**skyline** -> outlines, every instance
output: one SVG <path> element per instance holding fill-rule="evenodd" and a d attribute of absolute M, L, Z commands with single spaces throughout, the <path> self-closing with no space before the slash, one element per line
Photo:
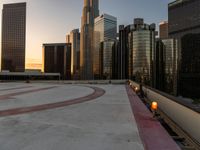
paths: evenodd
<path fill-rule="evenodd" d="M 1 0 L 0 5 L 0 20 L 2 20 L 2 10 L 3 4 L 9 3 L 22 2 L 27 2 L 27 16 L 26 49 L 26 66 L 31 66 L 30 64 L 34 62 L 41 64 L 42 62 L 42 43 L 60 43 L 65 42 L 65 37 L 72 29 L 80 28 L 81 22 L 81 16 L 82 12 L 83 0 L 79 1 L 67 0 L 60 0 L 56 1 L 52 0 L 45 0 L 41 1 L 37 0 Z M 144 18 L 148 24 L 154 22 L 157 24 L 157 31 L 158 29 L 158 23 L 162 21 L 167 20 L 168 13 L 167 12 L 167 4 L 173 0 L 162 1 L 154 0 L 150 3 L 153 5 L 146 5 L 147 0 L 128 0 L 125 4 L 120 0 L 111 0 L 107 2 L 106 0 L 100 0 L 100 14 L 105 13 L 115 16 L 118 20 L 118 25 L 123 24 L 127 25 L 133 23 L 133 19 L 139 17 Z M 126 12 L 120 11 L 122 10 L 126 10 Z M 119 7 L 122 9 L 115 9 Z M 73 12 L 73 15 L 70 13 Z M 1 23 L 0 26 L 1 29 Z"/>

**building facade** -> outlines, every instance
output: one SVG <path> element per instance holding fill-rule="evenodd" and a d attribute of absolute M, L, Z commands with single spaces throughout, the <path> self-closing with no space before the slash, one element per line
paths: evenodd
<path fill-rule="evenodd" d="M 196 64 L 198 64 L 200 59 L 199 54 L 200 56 L 200 51 L 198 50 L 197 50 L 199 46 L 198 40 L 199 40 L 198 34 L 200 34 L 200 11 L 199 7 L 200 5 L 200 1 L 198 0 L 176 0 L 168 5 L 169 15 L 168 13 L 169 19 L 169 37 L 172 38 L 177 38 L 178 40 L 178 48 L 179 46 L 178 55 L 178 75 L 177 90 L 177 94 L 182 96 L 189 97 L 195 97 L 199 98 L 199 92 L 197 92 L 198 87 L 200 87 L 200 83 L 195 81 L 200 81 L 200 76 L 198 72 L 200 71 L 200 68 L 196 69 Z M 194 87 L 192 83 L 196 84 L 195 85 L 195 89 Z M 190 37 L 191 39 L 188 38 Z M 187 39 L 188 41 L 185 40 Z"/>
<path fill-rule="evenodd" d="M 105 52 L 105 50 L 106 50 L 110 51 L 108 53 L 112 52 L 112 46 L 108 46 L 111 42 L 109 41 L 114 41 L 116 40 L 117 32 L 117 18 L 107 14 L 103 14 L 95 19 L 94 32 L 94 46 L 93 59 L 94 57 L 93 66 L 93 74 L 95 79 L 100 79 L 100 58 L 101 60 L 100 50 L 102 42 L 106 42 L 102 45 L 107 48 L 103 48 Z M 104 58 L 103 60 L 105 60 Z M 111 49 L 108 49 L 109 48 Z"/>
<path fill-rule="evenodd" d="M 164 44 L 161 39 L 156 39 L 156 45 L 154 58 L 153 71 L 154 78 L 153 83 L 153 87 L 159 90 L 164 91 L 164 86 L 165 88 L 164 79 L 165 81 L 164 77 L 165 73 L 164 75 L 165 59 L 165 48 Z"/>
<path fill-rule="evenodd" d="M 180 82 L 179 89 L 180 94 L 185 97 L 196 98 L 200 98 L 200 55 L 200 33 L 196 34 L 190 33 L 192 34 L 186 34 L 186 35 L 182 37 L 181 42 L 182 54 L 181 52 L 182 58 L 180 62 L 179 77 Z"/>
<path fill-rule="evenodd" d="M 118 55 L 117 61 L 118 59 L 118 65 L 116 66 L 118 69 L 117 73 L 118 79 L 128 79 L 128 70 L 129 60 L 128 62 L 129 57 L 127 56 L 129 56 L 128 41 L 128 35 L 130 31 L 130 25 L 129 25 L 125 27 L 124 25 L 120 25 L 119 28 L 119 41 L 117 53 L 118 53 L 117 57 Z"/>
<path fill-rule="evenodd" d="M 71 43 L 72 48 L 71 51 L 71 70 L 72 78 L 75 79 L 79 79 L 80 77 L 79 78 L 80 74 L 80 34 L 79 29 L 75 29 L 71 31 L 69 36 L 68 34 L 66 38 L 67 42 L 66 40 L 67 43 Z"/>
<path fill-rule="evenodd" d="M 164 92 L 168 93 L 172 95 L 177 95 L 177 91 L 178 73 L 178 49 L 179 51 L 178 44 L 178 40 L 176 39 L 166 39 L 162 40 L 165 49 L 164 50 L 164 83 Z"/>
<path fill-rule="evenodd" d="M 60 73 L 62 79 L 71 79 L 71 44 L 61 43 L 53 43 L 51 44 L 43 44 L 43 71 L 46 73 Z"/>
<path fill-rule="evenodd" d="M 3 5 L 2 18 L 2 50 L 1 69 L 3 70 L 7 70 L 11 72 L 24 72 L 25 70 L 25 53 L 26 33 L 26 3 L 16 3 L 12 4 L 5 4 Z"/>
<path fill-rule="evenodd" d="M 101 41 L 100 48 L 100 64 L 99 62 L 100 66 L 99 64 L 100 68 L 100 79 L 112 79 L 112 72 L 113 68 L 111 67 L 113 67 L 112 60 L 113 56 L 112 58 L 112 49 L 115 42 L 116 41 L 111 40 L 107 40 L 102 42 Z"/>
<path fill-rule="evenodd" d="M 154 59 L 155 43 L 155 33 L 156 35 L 155 28 L 155 24 L 153 24 L 149 25 L 144 23 L 143 19 L 140 18 L 136 18 L 133 25 L 131 25 L 128 39 L 129 51 L 129 78 L 141 83 L 148 85 L 153 86 L 153 63 Z"/>
<path fill-rule="evenodd" d="M 169 21 L 168 19 L 169 25 L 169 36 L 172 38 L 180 38 L 186 34 L 195 33 L 200 33 L 200 11 L 199 7 L 200 5 L 200 1 L 198 0 L 177 0 L 168 4 L 168 11 Z"/>
<path fill-rule="evenodd" d="M 166 21 L 164 21 L 160 23 L 159 26 L 159 38 L 161 39 L 165 39 L 169 38 L 168 33 L 168 22 Z"/>
<path fill-rule="evenodd" d="M 94 19 L 99 16 L 99 0 L 84 0 L 84 6 L 82 16 L 81 26 L 80 51 L 80 65 L 81 75 L 81 79 L 85 80 L 89 79 L 93 79 L 93 47 L 94 40 L 93 42 L 94 28 Z"/>

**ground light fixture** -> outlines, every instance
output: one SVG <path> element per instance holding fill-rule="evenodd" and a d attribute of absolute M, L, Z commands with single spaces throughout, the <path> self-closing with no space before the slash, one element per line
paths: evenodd
<path fill-rule="evenodd" d="M 158 108 L 158 103 L 155 101 L 154 100 L 151 104 L 151 109 L 153 113 L 153 117 L 157 116 L 156 115 L 156 112 Z"/>

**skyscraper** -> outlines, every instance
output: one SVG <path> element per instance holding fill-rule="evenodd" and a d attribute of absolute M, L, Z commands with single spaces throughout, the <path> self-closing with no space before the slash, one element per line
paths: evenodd
<path fill-rule="evenodd" d="M 153 63 L 154 59 L 155 43 L 155 24 L 153 24 L 149 25 L 144 23 L 143 19 L 139 18 L 134 19 L 134 23 L 130 28 L 130 32 L 128 36 L 129 54 L 129 78 L 134 80 L 138 82 L 144 83 L 144 84 L 152 86 L 153 84 Z"/>
<path fill-rule="evenodd" d="M 199 62 L 200 58 L 200 53 L 199 49 L 200 45 L 199 39 L 200 31 L 200 21 L 199 17 L 200 11 L 199 7 L 200 5 L 200 1 L 198 0 L 176 0 L 168 5 L 168 11 L 169 21 L 168 19 L 169 27 L 169 37 L 178 39 L 178 74 L 177 87 L 178 95 L 181 95 L 187 97 L 199 98 L 200 96 L 199 92 L 200 82 L 200 67 L 198 67 Z"/>
<path fill-rule="evenodd" d="M 103 42 L 101 42 L 100 51 L 100 75 L 101 79 L 112 79 L 112 49 L 115 41 L 111 40 L 107 40 Z"/>
<path fill-rule="evenodd" d="M 98 15 L 99 17 L 99 0 L 84 0 L 84 6 L 82 14 L 81 29 L 81 38 L 80 47 L 80 65 L 81 75 L 81 79 L 93 79 L 93 47 L 94 47 L 93 43 L 94 25 L 94 20 Z"/>
<path fill-rule="evenodd" d="M 93 46 L 94 44 L 93 59 L 94 57 L 93 64 L 93 72 L 95 80 L 100 78 L 100 68 L 99 68 L 101 64 L 99 62 L 101 58 L 100 57 L 104 55 L 100 55 L 100 44 L 101 46 L 102 42 L 106 42 L 107 43 L 103 43 L 103 50 L 104 50 L 103 54 L 109 53 L 110 55 L 111 56 L 106 58 L 109 58 L 112 57 L 112 45 L 109 44 L 116 40 L 117 32 L 117 18 L 113 16 L 106 14 L 102 14 L 102 15 L 98 17 L 95 19 L 94 32 L 94 41 Z M 107 61 L 108 60 L 102 59 L 105 61 Z M 106 50 L 110 52 L 105 52 Z M 111 78 L 111 75 L 110 76 Z"/>
<path fill-rule="evenodd" d="M 45 73 L 60 73 L 62 79 L 71 79 L 71 44 L 61 43 L 50 43 L 48 44 L 43 44 L 43 69 Z"/>
<path fill-rule="evenodd" d="M 71 72 L 73 79 L 79 79 L 80 67 L 80 34 L 79 29 L 75 29 L 71 31 L 69 36 L 68 34 L 66 37 L 66 43 L 71 43 L 72 48 L 71 51 Z"/>
<path fill-rule="evenodd" d="M 166 21 L 164 21 L 160 23 L 159 26 L 159 35 L 160 39 L 167 39 L 169 37 L 168 34 L 168 22 Z"/>
<path fill-rule="evenodd" d="M 189 33 L 200 33 L 200 21 L 199 17 L 200 11 L 199 7 L 200 5 L 200 1 L 198 0 L 176 0 L 173 2 L 169 3 L 168 7 L 168 11 L 169 21 L 168 19 L 169 27 L 169 36 L 172 38 L 179 38 Z"/>
<path fill-rule="evenodd" d="M 177 95 L 177 80 L 178 62 L 178 40 L 176 39 L 163 39 L 162 41 L 164 45 L 165 48 L 164 53 L 164 64 L 165 62 L 164 69 L 164 90 L 165 92 L 173 95 Z"/>
<path fill-rule="evenodd" d="M 4 70 L 8 70 L 12 72 L 24 72 L 25 68 L 25 50 L 26 30 L 26 3 L 15 3 L 13 4 L 4 4 L 3 6 L 2 19 L 2 57 L 1 61 L 2 61 L 1 65 L 1 69 Z"/>
<path fill-rule="evenodd" d="M 164 70 L 165 62 L 164 64 L 165 58 L 165 47 L 161 39 L 156 39 L 156 45 L 154 58 L 153 71 L 154 78 L 153 83 L 153 87 L 159 90 L 164 91 Z"/>
<path fill-rule="evenodd" d="M 125 27 L 123 26 L 125 25 L 120 25 L 119 28 L 119 40 L 118 51 L 117 49 L 118 56 L 117 61 L 118 59 L 118 65 L 115 67 L 119 68 L 117 69 L 118 79 L 128 79 L 128 35 L 130 31 L 130 25 L 129 25 Z"/>

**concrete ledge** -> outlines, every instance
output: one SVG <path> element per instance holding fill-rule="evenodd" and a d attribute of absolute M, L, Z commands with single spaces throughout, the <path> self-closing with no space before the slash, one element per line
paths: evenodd
<path fill-rule="evenodd" d="M 186 133 L 192 137 L 195 142 L 199 144 L 200 142 L 200 129 L 199 131 L 200 123 L 200 116 L 198 111 L 197 110 L 185 105 L 181 103 L 176 100 L 173 100 L 176 98 L 171 98 L 170 96 L 166 96 L 167 94 L 164 95 L 157 91 L 145 86 L 142 87 L 142 88 L 147 98 L 152 101 L 157 101 L 158 103 L 159 109 L 161 110 L 171 119 Z M 130 81 L 132 85 L 139 88 L 139 84 L 136 83 L 132 81 Z"/>
<path fill-rule="evenodd" d="M 180 149 L 173 139 L 170 136 L 167 132 L 156 119 L 154 119 L 152 115 L 139 98 L 128 85 L 126 87 L 128 96 L 131 104 L 132 110 L 136 120 L 139 131 L 140 136 L 143 142 L 143 143 L 145 150 L 180 150 Z"/>

